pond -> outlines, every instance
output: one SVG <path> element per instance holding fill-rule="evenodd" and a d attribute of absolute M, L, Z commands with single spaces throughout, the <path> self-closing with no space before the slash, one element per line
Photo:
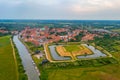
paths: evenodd
<path fill-rule="evenodd" d="M 106 57 L 107 55 L 103 53 L 99 50 L 94 48 L 93 46 L 89 45 L 89 46 L 86 44 L 81 44 L 83 45 L 90 49 L 93 53 L 94 54 L 83 56 L 77 56 L 78 59 L 83 58 L 95 58 L 102 57 Z"/>
<path fill-rule="evenodd" d="M 106 57 L 107 55 L 103 53 L 99 50 L 94 48 L 93 46 L 89 45 L 89 46 L 86 44 L 81 44 L 83 45 L 90 49 L 93 53 L 94 54 L 88 55 L 76 56 L 78 59 L 84 59 L 89 58 L 93 58 Z M 53 45 L 49 46 L 49 47 L 51 55 L 54 60 L 71 60 L 71 57 L 63 57 L 58 54 L 55 49 L 56 45 Z"/>
<path fill-rule="evenodd" d="M 53 46 L 49 46 L 50 51 L 51 55 L 54 60 L 71 60 L 71 57 L 63 57 L 58 54 L 55 49 L 56 45 L 51 45 Z"/>

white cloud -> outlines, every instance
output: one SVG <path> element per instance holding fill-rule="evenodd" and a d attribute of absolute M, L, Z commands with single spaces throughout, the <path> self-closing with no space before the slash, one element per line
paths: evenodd
<path fill-rule="evenodd" d="M 120 14 L 120 8 L 119 10 L 120 4 L 120 0 L 0 0 L 0 8 L 1 12 L 0 19 L 1 17 L 4 18 L 10 17 L 17 18 L 64 18 L 71 19 L 69 18 L 83 19 L 87 17 L 88 18 L 100 18 L 102 18 L 100 17 L 104 15 L 109 17 L 103 17 L 106 18 L 113 18 L 114 16 L 117 17 L 117 16 L 120 17 L 118 14 L 119 12 Z M 107 14 L 112 12 L 111 17 L 110 15 L 108 16 Z"/>

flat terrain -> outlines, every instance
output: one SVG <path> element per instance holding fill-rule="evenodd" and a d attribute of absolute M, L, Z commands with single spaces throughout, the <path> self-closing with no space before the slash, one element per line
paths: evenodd
<path fill-rule="evenodd" d="M 62 46 L 56 46 L 56 50 L 59 55 L 62 56 L 71 56 L 72 57 L 71 53 L 68 51 Z"/>
<path fill-rule="evenodd" d="M 64 47 L 68 53 L 69 52 L 79 51 L 80 49 L 78 45 L 67 45 L 69 46 L 64 46 Z"/>
<path fill-rule="evenodd" d="M 82 55 L 92 54 L 93 52 L 89 49 L 86 47 L 82 45 L 66 45 L 64 46 L 56 46 L 56 50 L 60 55 L 61 56 L 72 56 L 70 57 L 74 56 L 74 57 Z"/>
<path fill-rule="evenodd" d="M 111 31 L 120 33 L 120 29 L 114 29 Z"/>
<path fill-rule="evenodd" d="M 120 65 L 119 65 L 113 64 L 115 65 L 108 65 L 100 67 L 91 67 L 87 68 L 89 67 L 85 68 L 80 68 L 66 69 L 54 69 L 48 70 L 48 80 L 120 80 L 120 75 L 119 77 L 120 71 Z"/>
<path fill-rule="evenodd" d="M 4 37 L 0 37 L 0 80 L 17 80 L 17 74 L 16 71 L 17 73 L 15 63 L 13 55 L 13 51 L 10 41 L 10 36 L 6 36 Z"/>

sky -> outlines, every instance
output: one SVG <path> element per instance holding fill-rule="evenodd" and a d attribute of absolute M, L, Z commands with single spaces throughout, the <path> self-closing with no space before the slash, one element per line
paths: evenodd
<path fill-rule="evenodd" d="M 0 19 L 55 19 L 72 20 L 120 20 L 120 0 L 0 0 Z"/>

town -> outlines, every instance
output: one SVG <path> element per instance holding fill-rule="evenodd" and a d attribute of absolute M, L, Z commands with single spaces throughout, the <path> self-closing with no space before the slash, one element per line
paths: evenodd
<path fill-rule="evenodd" d="M 27 27 L 23 30 L 20 32 L 20 37 L 26 42 L 30 42 L 37 46 L 41 45 L 45 43 L 61 42 L 75 42 L 79 40 L 77 40 L 77 36 L 82 38 L 81 39 L 80 41 L 87 41 L 94 40 L 95 37 L 103 37 L 102 35 L 109 33 L 111 34 L 111 37 L 115 36 L 119 36 L 119 34 L 115 32 L 111 32 L 107 30 L 101 29 L 95 29 L 91 31 L 81 29 L 77 28 L 79 29 L 72 29 L 71 27 L 59 28 L 50 28 L 47 26 L 46 26 L 42 28 L 33 28 Z M 80 33 L 82 36 L 79 36 Z"/>

